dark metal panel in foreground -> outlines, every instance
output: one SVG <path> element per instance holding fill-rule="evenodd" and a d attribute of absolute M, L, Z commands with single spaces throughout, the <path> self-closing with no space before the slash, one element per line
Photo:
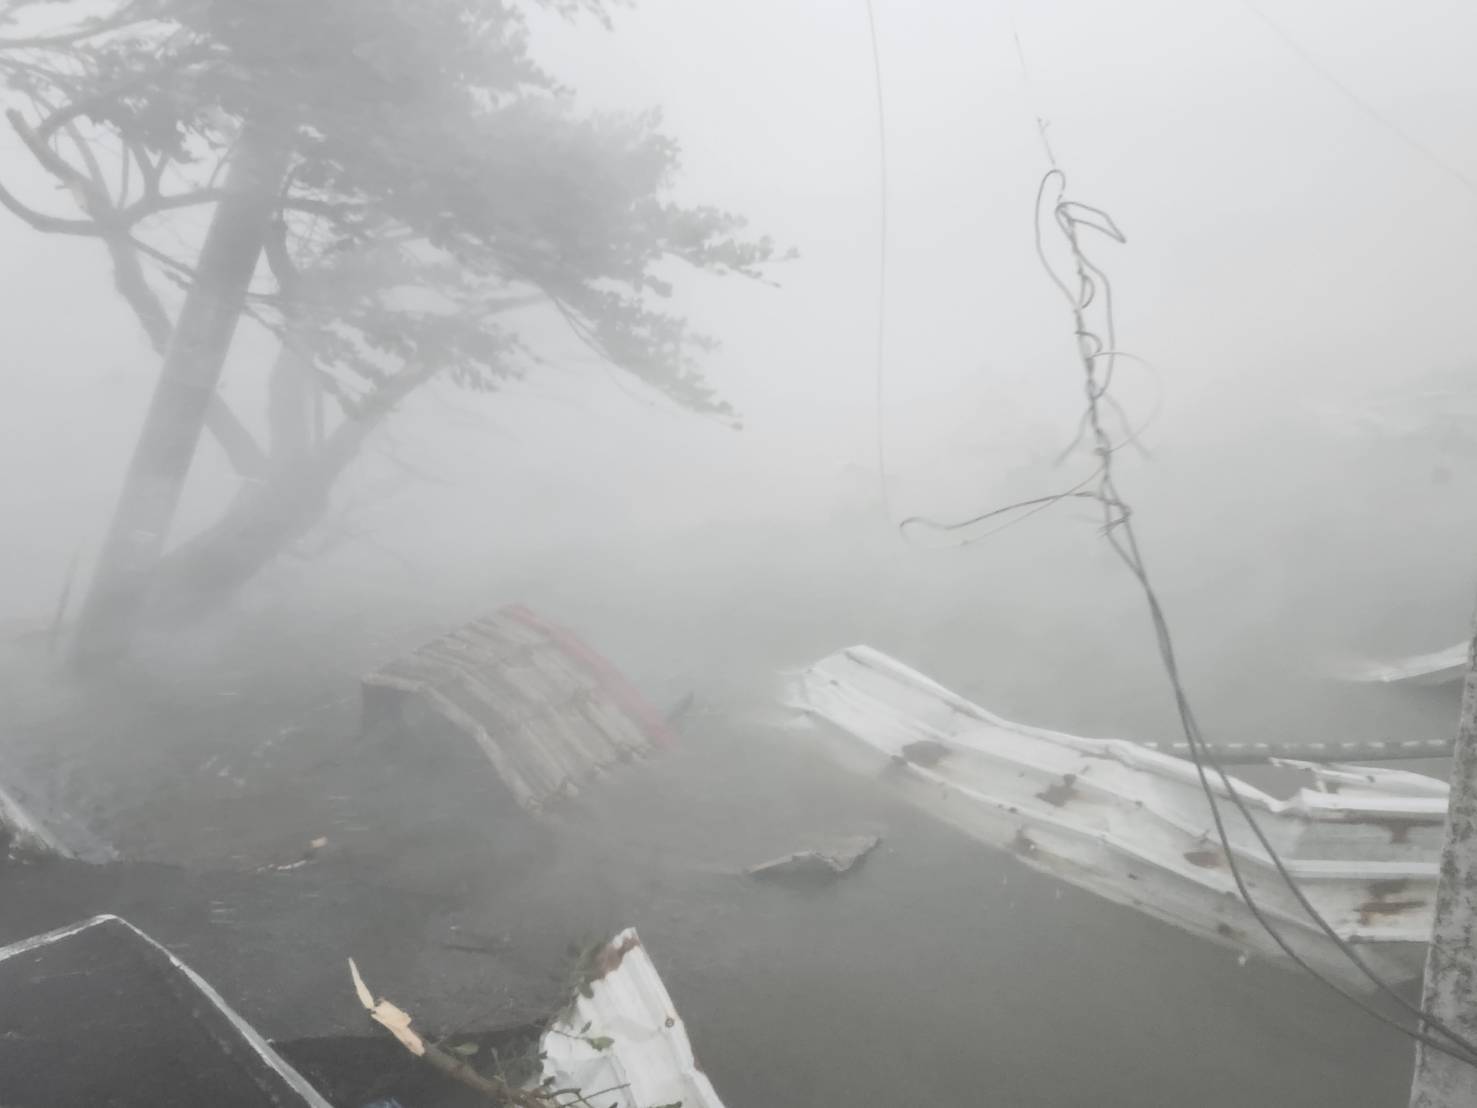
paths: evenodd
<path fill-rule="evenodd" d="M 10 1108 L 199 1108 L 330 1108 L 327 1102 L 195 973 L 138 929 L 115 916 L 102 916 L 0 949 L 0 1103 Z"/>

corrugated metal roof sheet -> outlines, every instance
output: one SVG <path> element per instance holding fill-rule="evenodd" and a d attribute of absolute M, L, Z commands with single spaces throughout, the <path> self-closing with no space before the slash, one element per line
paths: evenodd
<path fill-rule="evenodd" d="M 328 1102 L 198 975 L 154 940 L 121 918 L 105 915 L 0 948 L 0 1102 L 16 1105 L 108 1104 L 123 1108 L 173 1108 L 207 1103 L 224 1108 L 331 1108 Z"/>
<path fill-rule="evenodd" d="M 696 1063 L 686 1030 L 660 977 L 634 929 L 628 928 L 591 952 L 581 965 L 582 974 L 574 998 L 540 1036 L 538 1054 L 542 1062 L 539 1084 L 527 1086 L 529 1103 L 611 1108 L 724 1108 L 708 1079 Z M 450 1054 L 415 1030 L 413 1016 L 387 999 L 372 993 L 352 958 L 348 961 L 354 988 L 363 1007 L 410 1052 L 467 1086 L 493 1093 L 501 1104 L 505 1098 L 475 1066 Z"/>
<path fill-rule="evenodd" d="M 541 1042 L 545 1076 L 557 1088 L 578 1089 L 588 1101 L 617 1108 L 649 1108 L 681 1104 L 682 1108 L 722 1108 L 722 1103 L 705 1074 L 698 1067 L 683 1024 L 660 977 L 634 929 L 622 931 L 595 956 L 593 977 Z"/>
<path fill-rule="evenodd" d="M 534 810 L 557 796 L 574 794 L 582 783 L 601 771 L 642 754 L 670 737 L 660 716 L 609 662 L 569 631 L 543 621 L 527 609 L 515 606 L 469 623 L 385 665 L 364 678 L 366 715 L 372 717 L 399 698 L 414 697 L 476 740 L 521 805 Z"/>
<path fill-rule="evenodd" d="M 1194 764 L 1131 742 L 1085 738 L 1005 721 L 876 650 L 861 645 L 830 655 L 801 674 L 793 691 L 793 704 L 832 726 L 816 733 L 836 737 L 835 750 L 853 767 L 879 776 L 928 811 L 1040 870 L 1194 932 L 1247 951 L 1281 954 L 1237 895 Z M 1285 801 L 1232 778 L 1237 791 L 1312 902 L 1342 937 L 1360 945 L 1373 968 L 1397 980 L 1419 974 L 1429 933 L 1447 800 L 1445 784 L 1424 775 L 1359 767 L 1307 765 L 1316 781 Z M 1235 857 L 1259 905 L 1301 953 L 1330 972 L 1367 985 L 1298 907 L 1219 781 L 1215 781 Z"/>

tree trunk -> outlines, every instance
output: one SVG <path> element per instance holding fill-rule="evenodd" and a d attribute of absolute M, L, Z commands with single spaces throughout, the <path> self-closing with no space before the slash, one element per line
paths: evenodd
<path fill-rule="evenodd" d="M 1452 766 L 1446 838 L 1441 857 L 1432 936 L 1425 967 L 1423 1010 L 1471 1041 L 1477 1041 L 1477 631 L 1475 627 Z M 1477 1103 L 1477 1067 L 1419 1043 L 1409 1108 L 1470 1108 Z"/>
<path fill-rule="evenodd" d="M 291 470 L 299 465 L 310 455 L 316 444 L 314 396 L 315 384 L 310 363 L 296 349 L 291 327 L 282 346 L 270 377 L 268 404 L 269 454 L 273 471 Z"/>
<path fill-rule="evenodd" d="M 161 561 L 146 618 L 155 627 L 176 626 L 194 621 L 226 600 L 306 532 L 324 515 L 334 482 L 359 453 L 368 438 L 398 402 L 432 377 L 435 370 L 404 371 L 386 383 L 360 411 L 343 422 L 298 464 L 275 466 L 268 480 L 243 490 L 219 522 L 179 547 Z M 278 365 L 279 372 L 303 375 L 304 365 L 288 360 Z M 288 397 L 294 394 L 292 385 L 285 386 Z M 283 360 L 293 356 L 284 348 Z"/>
<path fill-rule="evenodd" d="M 169 629 L 194 622 L 234 596 L 237 591 L 272 562 L 320 520 L 327 507 L 334 475 L 316 459 L 294 471 L 280 471 L 270 480 L 244 489 L 220 520 L 167 555 L 160 561 L 142 622 L 153 629 Z"/>
<path fill-rule="evenodd" d="M 163 304 L 148 284 L 136 248 L 125 234 L 109 234 L 104 239 L 114 266 L 115 287 L 134 311 L 157 355 L 167 357 L 173 328 Z M 266 459 L 254 439 L 217 394 L 213 393 L 204 426 L 217 440 L 238 475 L 251 479 L 262 477 L 266 468 Z"/>
<path fill-rule="evenodd" d="M 127 650 L 176 511 L 274 210 L 287 155 L 275 136 L 249 123 L 243 130 L 227 179 L 227 193 L 216 209 L 199 258 L 196 277 L 182 309 L 124 483 L 90 590 L 83 606 L 73 647 L 73 663 L 82 668 L 114 660 Z"/>

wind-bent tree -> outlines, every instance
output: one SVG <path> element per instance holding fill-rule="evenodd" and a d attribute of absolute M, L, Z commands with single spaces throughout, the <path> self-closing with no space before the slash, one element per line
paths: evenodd
<path fill-rule="evenodd" d="M 672 258 L 712 272 L 755 276 L 773 253 L 768 239 L 743 239 L 741 219 L 714 209 L 677 206 L 668 196 L 679 152 L 652 115 L 581 115 L 567 91 L 529 57 L 523 14 L 506 0 L 0 0 L 0 64 L 11 127 L 76 210 L 44 211 L 0 182 L 0 204 L 39 232 L 96 237 L 111 264 L 115 283 L 162 359 L 162 369 L 78 625 L 73 651 L 80 663 L 117 657 L 143 622 L 189 619 L 230 594 L 298 538 L 323 514 L 331 487 L 377 425 L 409 394 L 438 375 L 483 391 L 538 364 L 538 353 L 517 328 L 518 310 L 543 302 L 603 356 L 696 412 L 728 410 L 704 383 L 695 358 L 712 344 L 659 304 L 672 290 L 658 272 Z M 270 373 L 264 443 L 224 405 L 215 388 L 242 317 L 274 334 L 280 346 Z M 208 430 L 246 482 L 212 527 L 169 549 L 168 533 L 200 436 Z M 603 0 L 538 0 L 563 15 L 605 19 Z M 187 256 L 160 245 L 204 228 Z"/>

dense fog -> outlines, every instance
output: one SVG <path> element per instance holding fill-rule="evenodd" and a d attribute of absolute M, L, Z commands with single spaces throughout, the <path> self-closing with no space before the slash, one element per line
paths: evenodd
<path fill-rule="evenodd" d="M 1477 534 L 1477 386 L 1468 323 L 1477 283 L 1466 243 L 1477 230 L 1477 151 L 1468 147 L 1477 11 L 1454 3 L 1293 0 L 1265 10 L 1247 3 L 875 1 L 877 61 L 864 3 L 642 1 L 601 21 L 529 5 L 529 48 L 587 112 L 659 111 L 681 154 L 669 197 L 738 213 L 778 248 L 759 281 L 660 262 L 672 309 L 720 341 L 700 370 L 733 414 L 694 413 L 579 340 L 556 311 L 536 302 L 511 318 L 542 361 L 488 392 L 437 377 L 399 404 L 333 486 L 325 512 L 283 555 L 189 624 L 141 630 L 121 666 L 99 677 L 71 674 L 66 653 L 159 372 L 160 359 L 121 296 L 99 240 L 41 233 L 0 211 L 5 393 L 0 409 L 0 759 L 42 811 L 137 862 L 199 874 L 257 872 L 331 823 L 325 795 L 360 788 L 387 844 L 351 846 L 346 880 L 472 928 L 479 910 L 511 937 L 500 1018 L 527 1017 L 518 989 L 544 1003 L 564 945 L 639 923 L 727 1104 L 1403 1104 L 1410 1045 L 1280 968 L 1254 963 L 1025 870 L 791 748 L 777 719 L 783 676 L 853 643 L 878 647 L 1005 718 L 1084 735 L 1172 743 L 1179 726 L 1140 590 L 1104 540 L 1101 506 L 1082 498 L 956 530 L 934 527 L 1083 485 L 1095 462 L 1077 435 L 1085 401 L 1072 315 L 1040 266 L 1032 236 L 1046 136 L 1073 198 L 1109 212 L 1127 241 L 1088 244 L 1112 284 L 1120 361 L 1112 392 L 1137 436 L 1113 457 L 1210 741 L 1437 738 L 1455 732 L 1454 690 L 1357 689 L 1335 679 L 1353 661 L 1435 652 L 1468 632 Z M 357 745 L 357 676 L 429 637 L 515 602 L 579 630 L 663 712 L 686 712 L 681 752 L 651 771 L 666 799 L 653 802 L 634 769 L 508 861 L 457 816 L 425 830 L 441 794 L 415 756 L 377 778 Z M 790 850 L 786 829 L 882 828 L 886 852 L 824 902 L 708 886 L 711 872 Z M 275 336 L 242 319 L 218 391 L 252 432 L 263 435 Z M 168 546 L 206 528 L 246 485 L 208 435 L 200 439 Z M 9 128 L 0 127 L 0 183 L 41 210 L 68 213 L 69 197 Z M 29 929 L 61 925 L 97 899 L 25 876 Z M 209 218 L 193 208 L 160 224 L 155 241 L 194 258 Z M 202 938 L 217 973 L 245 991 L 271 969 L 260 952 L 238 963 Z M 169 919 L 170 879 L 151 872 L 122 901 Z M 436 1011 L 418 961 L 389 959 L 379 972 Z M 182 288 L 150 271 L 172 311 Z M 449 1010 L 475 1009 L 465 981 Z M 260 935 L 306 926 L 257 921 Z"/>

